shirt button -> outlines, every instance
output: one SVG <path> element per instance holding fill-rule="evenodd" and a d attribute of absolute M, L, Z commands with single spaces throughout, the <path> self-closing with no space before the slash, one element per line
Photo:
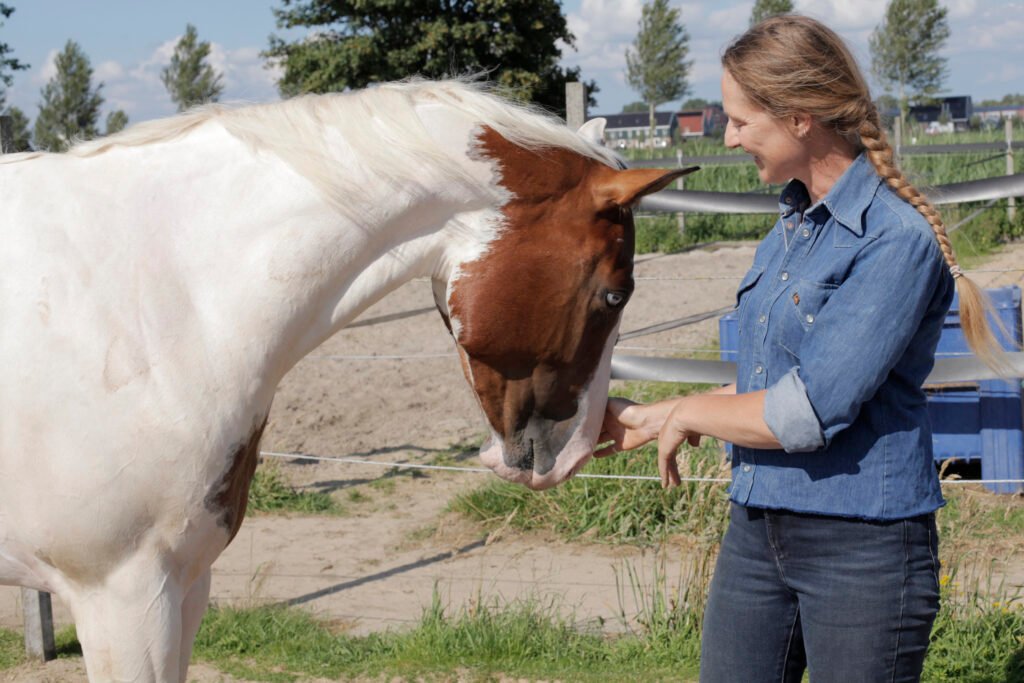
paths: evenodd
<path fill-rule="evenodd" d="M 745 472 L 749 473 L 752 469 L 751 465 L 745 463 L 742 467 L 743 472 Z"/>
<path fill-rule="evenodd" d="M 784 281 L 788 281 L 789 277 L 789 273 L 787 272 L 783 272 L 781 275 L 781 279 Z"/>
<path fill-rule="evenodd" d="M 793 201 L 791 196 L 786 196 L 784 199 L 785 204 L 790 205 L 791 205 Z"/>
<path fill-rule="evenodd" d="M 758 322 L 761 323 L 765 323 L 766 321 L 766 316 L 767 315 L 761 314 L 758 319 Z"/>
<path fill-rule="evenodd" d="M 802 236 L 805 238 L 809 237 L 811 233 L 809 229 L 805 228 L 804 228 L 802 232 Z"/>
<path fill-rule="evenodd" d="M 805 319 L 808 324 L 812 324 L 814 321 L 814 316 L 811 314 L 807 314 L 809 315 L 806 315 Z"/>
<path fill-rule="evenodd" d="M 756 374 L 762 374 L 764 369 L 762 365 L 757 365 L 754 370 Z"/>

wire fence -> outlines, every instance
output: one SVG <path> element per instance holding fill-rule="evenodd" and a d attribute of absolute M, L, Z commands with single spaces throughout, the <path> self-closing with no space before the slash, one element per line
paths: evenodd
<path fill-rule="evenodd" d="M 404 470 L 439 471 L 480 474 L 492 474 L 491 469 L 478 467 L 447 466 L 404 462 L 388 462 L 341 456 L 325 456 L 294 452 L 261 451 L 260 456 L 293 460 L 359 465 Z M 577 473 L 574 478 L 587 479 L 620 480 L 635 481 L 661 482 L 661 477 L 642 475 L 619 475 L 584 473 Z M 972 479 L 944 478 L 939 481 L 943 485 L 970 484 L 1024 484 L 1024 479 Z M 732 479 L 713 477 L 680 477 L 681 482 L 728 484 Z"/>

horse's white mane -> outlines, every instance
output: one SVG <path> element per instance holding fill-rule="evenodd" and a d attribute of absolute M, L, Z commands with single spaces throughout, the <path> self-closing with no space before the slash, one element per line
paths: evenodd
<path fill-rule="evenodd" d="M 431 81 L 415 79 L 347 93 L 301 96 L 276 103 L 244 106 L 206 105 L 172 117 L 140 123 L 111 136 L 75 144 L 66 154 L 75 157 L 93 157 L 119 147 L 143 146 L 175 139 L 212 120 L 255 149 L 275 153 L 321 189 L 333 205 L 342 210 L 354 187 L 336 172 L 337 163 L 324 154 L 324 138 L 330 131 L 337 131 L 359 156 L 371 161 L 374 175 L 407 186 L 425 173 L 447 173 L 453 183 L 476 182 L 451 163 L 450 153 L 468 150 L 442 150 L 434 142 L 415 113 L 415 105 L 434 102 L 448 105 L 482 126 L 489 126 L 513 143 L 529 149 L 566 148 L 615 168 L 619 162 L 613 151 L 591 144 L 568 129 L 559 119 L 534 106 L 511 102 L 488 92 L 484 84 L 462 80 Z M 48 155 L 33 153 L 0 157 L 1 164 Z"/>

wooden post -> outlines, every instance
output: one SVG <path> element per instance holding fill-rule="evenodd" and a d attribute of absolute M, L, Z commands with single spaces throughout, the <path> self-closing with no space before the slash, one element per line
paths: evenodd
<path fill-rule="evenodd" d="M 41 592 L 22 587 L 22 600 L 25 630 L 24 639 L 27 656 L 31 659 L 49 661 L 56 658 L 51 597 L 49 593 Z M 13 133 L 10 117 L 0 117 L 0 153 L 7 153 L 13 151 Z"/>
<path fill-rule="evenodd" d="M 568 127 L 572 130 L 578 130 L 586 120 L 586 96 L 583 82 L 566 82 L 566 122 Z"/>
<path fill-rule="evenodd" d="M 1006 151 L 1006 175 L 1013 175 L 1015 170 L 1013 144 L 1013 119 L 1006 116 L 1005 121 Z M 1016 199 L 1013 197 L 1008 197 L 1008 211 L 1007 216 L 1010 223 L 1014 222 L 1016 217 Z"/>
<path fill-rule="evenodd" d="M 898 114 L 895 118 L 894 123 L 894 152 L 898 166 L 899 165 L 902 143 L 902 131 L 903 127 L 902 120 L 902 116 Z"/>
<path fill-rule="evenodd" d="M 25 627 L 24 639 L 27 656 L 31 659 L 42 661 L 50 661 L 56 658 L 56 654 L 51 596 L 49 593 L 41 592 L 26 588 L 22 588 L 22 597 Z"/>
<path fill-rule="evenodd" d="M 11 117 L 6 116 L 0 116 L 0 154 L 7 153 L 13 151 L 13 134 Z"/>
<path fill-rule="evenodd" d="M 678 232 L 681 236 L 685 234 L 685 215 L 682 211 L 676 214 Z M 676 183 L 676 189 L 681 190 L 685 190 L 685 176 L 681 176 Z M 677 164 L 679 168 L 683 168 L 683 154 L 681 149 L 677 151 Z"/>

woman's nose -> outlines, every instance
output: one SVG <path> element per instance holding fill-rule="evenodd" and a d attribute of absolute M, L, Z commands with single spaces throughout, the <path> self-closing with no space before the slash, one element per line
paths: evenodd
<path fill-rule="evenodd" d="M 729 148 L 735 148 L 739 146 L 738 136 L 731 122 L 726 125 L 724 137 L 724 144 Z"/>

